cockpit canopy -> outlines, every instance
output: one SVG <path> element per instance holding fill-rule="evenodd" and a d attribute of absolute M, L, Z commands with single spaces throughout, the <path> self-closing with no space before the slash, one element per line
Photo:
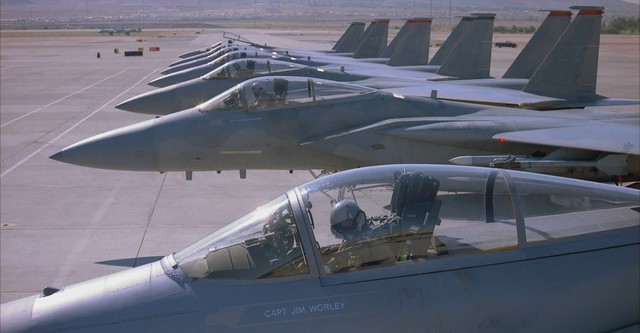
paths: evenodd
<path fill-rule="evenodd" d="M 314 103 L 325 100 L 355 96 L 375 92 L 376 90 L 368 87 L 345 83 L 326 80 L 302 77 L 288 76 L 279 77 L 275 76 L 266 76 L 245 81 L 198 106 L 199 110 L 203 112 L 224 111 L 238 111 L 253 110 L 276 106 L 295 105 L 305 103 Z"/>
<path fill-rule="evenodd" d="M 236 50 L 222 54 L 209 63 L 210 65 L 219 66 L 227 63 L 231 61 L 236 59 L 249 58 L 271 58 L 272 54 L 267 52 L 256 50 L 237 50 Z"/>
<path fill-rule="evenodd" d="M 203 76 L 202 80 L 216 80 L 236 78 L 249 78 L 260 75 L 281 75 L 280 73 L 297 69 L 305 68 L 306 66 L 293 63 L 263 58 L 253 58 L 249 59 L 239 59 L 233 60 Z"/>
<path fill-rule="evenodd" d="M 420 263 L 454 257 L 496 253 L 565 239 L 574 240 L 589 234 L 613 232 L 630 232 L 627 228 L 640 226 L 640 192 L 636 190 L 576 180 L 508 170 L 452 166 L 394 165 L 356 169 L 321 177 L 286 193 L 184 250 L 174 254 L 175 260 L 186 275 L 193 278 L 220 279 L 260 279 L 306 275 L 313 271 L 326 276 L 361 270 Z M 310 261 L 318 264 L 312 271 Z"/>

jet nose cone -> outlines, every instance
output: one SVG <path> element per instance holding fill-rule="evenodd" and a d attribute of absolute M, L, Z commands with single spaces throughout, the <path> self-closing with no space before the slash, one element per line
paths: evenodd
<path fill-rule="evenodd" d="M 60 151 L 48 157 L 51 159 L 61 162 L 65 162 L 64 157 L 64 151 Z"/>
<path fill-rule="evenodd" d="M 184 68 L 177 69 L 176 66 L 172 66 L 174 67 L 170 67 L 160 72 L 160 74 L 165 75 L 173 73 L 178 71 L 184 69 Z"/>
<path fill-rule="evenodd" d="M 200 54 L 198 55 L 194 55 L 188 58 L 181 59 L 173 62 L 168 65 L 171 67 L 172 67 L 186 63 L 190 62 L 191 61 L 196 60 L 200 58 L 204 57 L 207 55 Z"/>
<path fill-rule="evenodd" d="M 57 161 L 82 166 L 96 168 L 119 170 L 146 171 L 157 171 L 157 163 L 155 157 L 155 146 L 152 126 L 154 119 L 111 131 L 89 138 L 67 147 L 49 157 Z"/>
<path fill-rule="evenodd" d="M 169 86 L 165 88 L 157 89 L 137 96 L 129 99 L 115 106 L 118 109 L 138 113 L 153 115 L 165 115 L 180 110 L 172 88 L 171 90 Z"/>
<path fill-rule="evenodd" d="M 175 65 L 166 69 L 161 72 L 161 74 L 165 75 L 170 74 L 184 70 L 194 67 L 201 64 L 201 63 L 188 62 L 177 65 Z M 206 63 L 206 60 L 203 62 Z"/>
<path fill-rule="evenodd" d="M 179 73 L 176 73 L 172 74 L 160 77 L 149 82 L 148 85 L 149 85 L 160 88 L 168 87 L 169 86 L 181 82 L 180 78 Z"/>
<path fill-rule="evenodd" d="M 216 68 L 211 66 L 204 65 L 184 70 L 160 77 L 148 83 L 149 85 L 161 88 L 176 84 L 196 78 L 207 73 Z"/>

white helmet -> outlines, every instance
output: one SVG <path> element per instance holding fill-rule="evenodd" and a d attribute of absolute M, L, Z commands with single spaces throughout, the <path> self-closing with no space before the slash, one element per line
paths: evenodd
<path fill-rule="evenodd" d="M 348 239 L 356 238 L 365 230 L 363 230 L 366 224 L 366 216 L 365 214 L 354 201 L 346 199 L 335 204 L 330 214 L 330 218 L 331 230 L 334 235 Z"/>

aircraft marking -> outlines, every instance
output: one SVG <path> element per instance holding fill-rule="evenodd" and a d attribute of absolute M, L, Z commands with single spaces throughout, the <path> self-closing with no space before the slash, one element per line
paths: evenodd
<path fill-rule="evenodd" d="M 344 310 L 346 306 L 346 301 L 336 301 L 334 302 L 320 303 L 308 304 L 304 305 L 294 306 L 290 308 L 286 307 L 272 308 L 266 309 L 264 312 L 264 316 L 266 319 L 289 316 L 298 316 L 310 314 L 314 313 L 327 312 L 335 312 Z"/>

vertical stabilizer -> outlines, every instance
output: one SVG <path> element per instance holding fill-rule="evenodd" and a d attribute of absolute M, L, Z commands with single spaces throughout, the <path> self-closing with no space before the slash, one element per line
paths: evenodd
<path fill-rule="evenodd" d="M 568 10 L 549 10 L 549 13 L 538 29 L 507 70 L 502 78 L 516 78 L 529 79 L 551 50 L 567 28 L 571 22 L 572 13 Z"/>
<path fill-rule="evenodd" d="M 579 11 L 575 18 L 549 54 L 535 72 L 523 91 L 535 94 L 575 101 L 586 99 L 593 99 L 595 95 L 599 47 L 600 41 L 601 23 L 604 7 L 592 6 L 575 6 L 570 8 Z"/>
<path fill-rule="evenodd" d="M 491 13 L 478 13 L 472 14 L 475 19 L 471 23 L 465 34 L 441 65 L 436 73 L 440 75 L 457 77 L 461 79 L 467 79 L 490 78 L 490 73 L 492 42 L 495 14 Z"/>
<path fill-rule="evenodd" d="M 333 50 L 338 53 L 344 53 L 353 52 L 357 42 L 363 36 L 365 24 L 364 22 L 353 22 L 347 29 L 336 43 L 332 49 Z"/>
<path fill-rule="evenodd" d="M 430 59 L 429 65 L 440 66 L 462 38 L 465 33 L 471 24 L 471 22 L 475 20 L 475 17 L 471 16 L 464 16 L 452 31 L 448 37 L 436 52 L 431 60 Z"/>
<path fill-rule="evenodd" d="M 388 38 L 388 33 L 389 19 L 377 19 L 373 21 L 365 31 L 362 38 L 359 42 L 354 50 L 354 58 L 378 58 L 384 51 L 387 46 Z"/>
<path fill-rule="evenodd" d="M 386 65 L 396 66 L 427 65 L 429 58 L 430 37 L 432 18 L 415 18 L 407 21 L 401 30 L 384 52 L 383 59 L 393 44 L 394 46 L 388 57 L 390 58 Z M 399 39 L 400 33 L 407 28 L 407 32 Z"/>

